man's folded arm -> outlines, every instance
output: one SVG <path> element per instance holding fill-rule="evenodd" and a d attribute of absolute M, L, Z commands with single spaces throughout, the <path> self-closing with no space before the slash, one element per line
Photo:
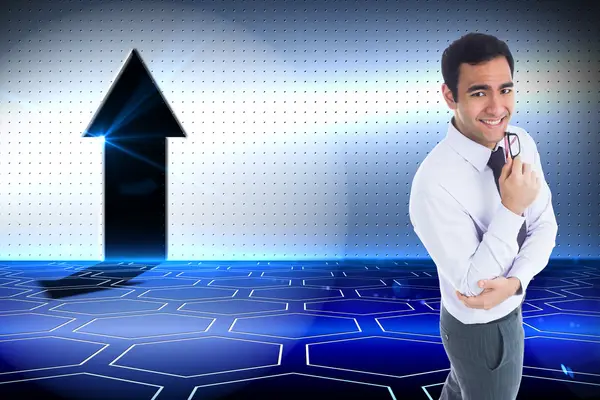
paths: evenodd
<path fill-rule="evenodd" d="M 440 186 L 429 187 L 426 191 L 411 193 L 409 213 L 414 230 L 438 268 L 439 272 L 452 283 L 455 289 L 467 296 L 479 295 L 483 289 L 479 288 L 478 281 L 482 279 L 491 279 L 504 275 L 512 265 L 518 252 L 517 235 L 524 221 L 524 217 L 517 215 L 500 204 L 497 208 L 487 231 L 480 240 L 474 223 L 467 212 L 450 193 Z"/>
<path fill-rule="evenodd" d="M 551 191 L 544 177 L 539 154 L 536 149 L 535 163 L 534 164 L 540 177 L 541 185 L 540 192 L 536 199 L 530 206 L 529 211 L 532 217 L 529 219 L 532 221 L 527 228 L 528 233 L 522 247 L 512 265 L 508 270 L 505 276 L 508 278 L 515 277 L 519 279 L 521 283 L 521 287 L 516 294 L 522 294 L 526 289 L 532 279 L 547 266 L 552 252 L 556 244 L 556 239 L 558 228 L 552 204 L 552 198 Z"/>

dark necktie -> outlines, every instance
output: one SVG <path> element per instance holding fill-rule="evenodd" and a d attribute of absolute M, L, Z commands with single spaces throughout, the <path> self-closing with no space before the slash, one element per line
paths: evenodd
<path fill-rule="evenodd" d="M 498 146 L 496 150 L 492 152 L 489 160 L 487 165 L 492 169 L 494 176 L 495 184 L 500 194 L 499 179 L 503 167 L 505 163 L 505 158 L 504 151 L 502 147 Z M 519 249 L 520 249 L 525 239 L 527 233 L 526 230 L 526 223 L 524 222 L 519 232 L 517 237 L 517 241 Z"/>

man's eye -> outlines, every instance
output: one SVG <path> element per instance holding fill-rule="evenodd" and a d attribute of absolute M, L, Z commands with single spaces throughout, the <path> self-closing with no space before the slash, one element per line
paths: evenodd
<path fill-rule="evenodd" d="M 470 96 L 475 97 L 481 97 L 478 95 L 482 95 L 485 93 L 481 92 L 476 92 L 474 93 Z"/>

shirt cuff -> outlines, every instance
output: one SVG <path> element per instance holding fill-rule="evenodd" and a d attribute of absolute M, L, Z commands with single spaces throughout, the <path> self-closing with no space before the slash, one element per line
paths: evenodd
<path fill-rule="evenodd" d="M 516 254 L 518 251 L 517 236 L 525 220 L 525 216 L 520 216 L 508 209 L 501 203 L 500 204 L 495 215 L 488 227 L 488 233 L 490 233 L 499 239 L 514 246 Z"/>
<path fill-rule="evenodd" d="M 514 277 L 519 279 L 521 285 L 519 289 L 514 295 L 522 295 L 526 290 L 529 284 L 533 278 L 533 274 L 531 273 L 531 269 L 527 267 L 525 263 L 520 263 L 522 264 L 514 265 L 513 267 L 507 275 L 506 278 Z"/>

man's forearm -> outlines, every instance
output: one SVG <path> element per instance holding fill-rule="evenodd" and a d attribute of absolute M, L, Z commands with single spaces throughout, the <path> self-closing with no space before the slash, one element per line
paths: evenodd
<path fill-rule="evenodd" d="M 529 208 L 530 222 L 528 228 L 528 236 L 510 268 L 504 276 L 507 278 L 518 278 L 520 282 L 520 286 L 516 294 L 522 294 L 527 288 L 531 280 L 546 267 L 556 242 L 558 227 L 552 203 L 552 194 L 549 185 L 545 180 L 539 154 L 536 149 L 534 168 L 538 171 L 541 181 L 541 189 L 537 198 Z"/>

